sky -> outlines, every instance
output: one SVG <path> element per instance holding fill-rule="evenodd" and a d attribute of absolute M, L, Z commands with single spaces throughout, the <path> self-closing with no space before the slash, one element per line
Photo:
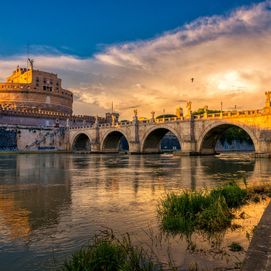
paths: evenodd
<path fill-rule="evenodd" d="M 196 0 L 184 1 L 179 0 L 155 1 L 102 0 L 54 1 L 4 1 L 0 3 L 1 12 L 0 21 L 0 81 L 4 80 L 18 64 L 24 66 L 28 55 L 34 58 L 37 69 L 55 72 L 63 79 L 63 85 L 74 92 L 74 114 L 86 114 L 101 115 L 110 110 L 113 101 L 115 110 L 119 111 L 122 119 L 132 119 L 133 109 L 137 108 L 140 116 L 150 117 L 150 111 L 155 111 L 157 115 L 163 112 L 174 113 L 177 106 L 185 107 L 186 101 L 191 100 L 193 110 L 207 105 L 211 108 L 219 108 L 222 100 L 224 109 L 243 109 L 260 108 L 264 106 L 264 92 L 271 89 L 271 60 L 271 1 L 247 1 L 243 0 L 227 1 Z"/>

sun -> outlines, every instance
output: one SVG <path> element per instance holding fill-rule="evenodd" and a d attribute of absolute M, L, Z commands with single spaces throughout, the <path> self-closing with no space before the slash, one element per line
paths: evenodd
<path fill-rule="evenodd" d="M 224 92 L 233 91 L 242 91 L 246 90 L 247 91 L 251 90 L 251 84 L 240 76 L 240 72 L 236 71 L 228 71 L 228 72 L 216 74 L 211 76 L 210 83 L 217 89 Z"/>

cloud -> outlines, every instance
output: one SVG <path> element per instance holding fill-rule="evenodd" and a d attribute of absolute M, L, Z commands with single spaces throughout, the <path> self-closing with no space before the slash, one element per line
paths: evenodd
<path fill-rule="evenodd" d="M 264 104 L 264 92 L 271 86 L 271 1 L 268 0 L 251 6 L 241 7 L 226 15 L 200 18 L 179 28 L 151 39 L 108 46 L 101 52 L 89 58 L 84 59 L 50 50 L 46 47 L 38 47 L 38 53 L 34 56 L 36 68 L 48 70 L 59 74 L 65 87 L 70 89 L 75 93 L 74 112 L 80 114 L 103 114 L 111 108 L 112 101 L 123 118 L 131 118 L 133 109 L 138 107 L 139 115 L 148 117 L 153 110 L 158 114 L 164 111 L 174 113 L 176 107 L 181 103 L 185 108 L 185 101 L 191 100 L 193 109 L 209 104 L 209 108 L 219 108 L 222 100 L 224 108 L 233 108 L 236 104 L 238 108 L 261 108 Z M 15 56 L 6 58 L 0 58 L 0 79 L 6 77 L 18 64 L 22 65 L 25 61 L 25 56 Z"/>

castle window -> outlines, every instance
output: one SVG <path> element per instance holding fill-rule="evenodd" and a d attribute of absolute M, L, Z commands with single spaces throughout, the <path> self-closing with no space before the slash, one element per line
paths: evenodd
<path fill-rule="evenodd" d="M 43 90 L 46 90 L 46 86 L 43 86 Z"/>

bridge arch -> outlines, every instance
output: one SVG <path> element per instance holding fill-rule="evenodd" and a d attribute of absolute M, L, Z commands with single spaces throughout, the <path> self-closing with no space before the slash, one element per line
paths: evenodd
<path fill-rule="evenodd" d="M 251 140 L 255 151 L 257 152 L 258 143 L 257 145 L 258 141 L 253 131 L 246 126 L 242 124 L 238 123 L 222 122 L 217 123 L 217 122 L 212 124 L 207 127 L 199 138 L 197 142 L 197 148 L 198 153 L 203 154 L 214 154 L 216 153 L 215 149 L 217 141 L 218 141 L 225 131 L 232 127 L 236 127 L 239 128 L 246 133 Z"/>
<path fill-rule="evenodd" d="M 86 133 L 82 132 L 81 132 L 74 136 L 74 137 L 72 141 L 72 151 L 77 152 L 90 152 L 91 150 L 91 140 L 89 136 Z"/>
<path fill-rule="evenodd" d="M 144 153 L 160 153 L 161 149 L 160 145 L 161 141 L 166 134 L 170 132 L 177 138 L 179 144 L 179 148 L 181 148 L 181 138 L 179 134 L 173 129 L 167 126 L 163 125 L 164 126 L 160 126 L 154 127 L 148 130 L 145 134 L 142 140 L 141 148 L 141 152 Z"/>
<path fill-rule="evenodd" d="M 129 151 L 129 143 L 127 135 L 122 131 L 115 129 L 107 132 L 104 136 L 101 143 L 101 151 L 106 152 L 118 152 L 123 150 L 124 151 Z"/>

